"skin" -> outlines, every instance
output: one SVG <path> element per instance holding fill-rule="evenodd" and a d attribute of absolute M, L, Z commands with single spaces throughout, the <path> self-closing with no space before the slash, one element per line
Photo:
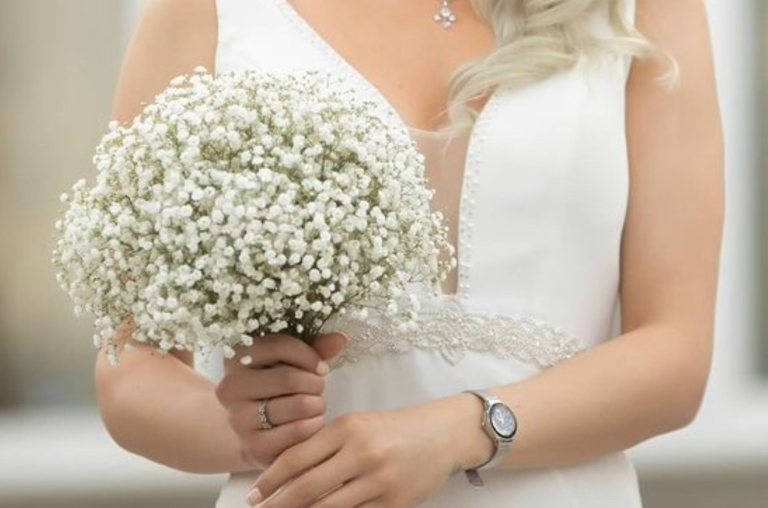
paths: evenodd
<path fill-rule="evenodd" d="M 658 61 L 635 62 L 627 88 L 627 124 L 631 180 L 630 201 L 623 240 L 621 281 L 622 331 L 619 337 L 524 381 L 487 389 L 512 406 L 521 424 L 514 448 L 501 468 L 532 468 L 573 464 L 628 448 L 651 437 L 686 426 L 698 412 L 710 367 L 717 274 L 723 215 L 723 147 L 706 16 L 702 0 L 638 0 L 638 28 L 678 60 L 682 80 L 671 90 L 658 84 L 664 69 Z M 250 355 L 267 359 L 247 368 L 230 363 L 224 380 L 217 386 L 194 373 L 184 355 L 158 359 L 143 347 L 124 355 L 119 367 L 111 368 L 101 356 L 96 369 L 99 401 L 105 423 L 117 442 L 127 449 L 176 468 L 196 472 L 242 471 L 266 466 L 248 500 L 270 508 L 398 508 L 412 506 L 436 493 L 453 472 L 486 462 L 493 447 L 478 425 L 482 407 L 473 395 L 459 394 L 416 406 L 381 412 L 353 413 L 323 424 L 323 360 L 342 349 L 345 339 L 336 334 L 320 339 L 313 350 L 288 337 L 274 337 L 254 345 Z M 383 92 L 409 125 L 429 129 L 441 124 L 449 77 L 456 66 L 491 49 L 491 31 L 474 18 L 466 2 L 453 3 L 460 21 L 449 33 L 432 22 L 433 3 L 329 0 L 323 3 L 295 0 L 294 5 L 317 30 Z M 116 96 L 114 118 L 127 122 L 175 76 L 201 64 L 213 70 L 216 35 L 215 11 L 211 0 L 151 0 L 129 50 Z M 256 429 L 257 400 L 275 395 L 269 406 L 270 418 L 285 425 L 267 432 Z M 263 367 L 280 362 L 280 373 Z"/>

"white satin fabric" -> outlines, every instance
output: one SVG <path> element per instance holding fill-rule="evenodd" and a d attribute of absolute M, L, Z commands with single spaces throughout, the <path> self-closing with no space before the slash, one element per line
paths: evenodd
<path fill-rule="evenodd" d="M 379 315 L 366 322 L 338 321 L 332 325 L 352 336 L 352 346 L 335 363 L 327 385 L 328 419 L 351 411 L 403 407 L 473 388 L 484 388 L 521 380 L 610 338 L 618 291 L 620 243 L 628 197 L 628 166 L 624 120 L 628 60 L 608 60 L 586 63 L 531 86 L 514 90 L 499 90 L 491 97 L 471 133 L 448 140 L 444 135 L 411 129 L 413 137 L 427 157 L 427 174 L 436 191 L 434 206 L 445 212 L 459 256 L 458 276 L 443 289 L 456 296 L 425 300 L 425 318 L 419 333 L 400 334 Z M 286 0 L 217 0 L 219 23 L 217 73 L 251 68 L 280 74 L 316 69 L 339 73 L 380 105 L 382 114 L 397 115 L 385 98 L 308 25 Z M 452 478 L 438 495 L 420 506 L 431 508 L 636 508 L 641 506 L 634 469 L 622 453 L 575 466 L 525 471 L 484 471 L 485 488 L 473 488 L 462 475 Z M 216 508 L 247 508 L 245 497 L 257 473 L 232 476 L 223 489 Z M 601 8 L 593 13 L 591 28 L 598 34 L 611 34 L 606 12 Z M 634 10 L 634 0 L 628 4 L 629 20 Z"/>

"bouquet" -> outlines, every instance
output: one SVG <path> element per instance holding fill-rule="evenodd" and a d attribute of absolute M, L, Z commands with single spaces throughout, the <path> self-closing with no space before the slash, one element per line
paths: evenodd
<path fill-rule="evenodd" d="M 234 357 L 237 345 L 252 345 L 255 336 L 282 332 L 310 341 L 330 317 L 376 305 L 407 323 L 415 317 L 416 308 L 405 304 L 404 291 L 411 282 L 423 282 L 436 289 L 454 264 L 441 214 L 429 211 L 431 195 L 424 176 L 423 160 L 403 126 L 372 102 L 360 98 L 336 78 L 319 72 L 279 76 L 248 71 L 214 76 L 199 68 L 194 74 L 177 78 L 127 127 L 113 122 L 95 153 L 96 179 L 92 187 L 80 180 L 62 200 L 69 208 L 56 226 L 60 236 L 54 254 L 59 283 L 74 301 L 76 315 L 86 311 L 95 315 L 95 341 L 115 362 L 124 338 L 120 331 L 128 326 L 134 340 L 153 344 L 163 354 L 175 349 L 205 352 L 222 345 L 226 356 Z"/>

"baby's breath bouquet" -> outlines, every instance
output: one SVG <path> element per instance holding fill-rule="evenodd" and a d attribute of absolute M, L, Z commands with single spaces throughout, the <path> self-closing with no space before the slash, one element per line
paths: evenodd
<path fill-rule="evenodd" d="M 310 341 L 330 317 L 370 305 L 381 305 L 394 315 L 408 315 L 401 303 L 405 286 L 418 280 L 436 288 L 453 264 L 441 215 L 429 210 L 431 195 L 424 177 L 423 160 L 402 126 L 372 103 L 355 96 L 339 79 L 320 73 L 278 76 L 251 71 L 212 76 L 199 69 L 192 75 L 177 78 L 130 126 L 112 125 L 95 153 L 97 176 L 93 187 L 80 180 L 63 199 L 68 208 L 56 227 L 60 234 L 54 257 L 60 283 L 74 301 L 76 313 L 89 312 L 95 314 L 95 343 L 116 358 L 121 340 L 119 330 L 129 322 L 133 339 L 153 344 L 163 353 L 175 349 L 205 351 L 221 345 L 230 357 L 238 345 L 251 345 L 255 337 L 269 333 L 287 333 Z"/>

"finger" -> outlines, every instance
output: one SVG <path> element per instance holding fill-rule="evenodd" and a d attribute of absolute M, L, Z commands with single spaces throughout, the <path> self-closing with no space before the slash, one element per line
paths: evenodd
<path fill-rule="evenodd" d="M 314 349 L 302 340 L 291 336 L 283 335 L 268 335 L 255 338 L 252 346 L 238 349 L 236 358 L 227 362 L 227 368 L 243 368 L 241 359 L 246 356 L 250 357 L 251 361 L 246 367 L 252 369 L 258 369 L 278 364 L 287 364 L 297 368 L 323 375 L 327 372 L 327 367 Z"/>
<path fill-rule="evenodd" d="M 302 473 L 318 466 L 323 463 L 338 452 L 342 444 L 333 432 L 328 432 L 328 427 L 325 427 L 311 438 L 284 451 L 267 470 L 262 473 L 257 480 L 255 486 L 264 499 L 268 498 L 294 478 L 298 478 Z M 318 495 L 325 493 L 336 485 L 340 484 L 347 479 L 342 479 Z"/>
<path fill-rule="evenodd" d="M 321 417 L 316 417 L 297 421 L 278 426 L 268 430 L 252 430 L 241 435 L 244 451 L 251 460 L 261 468 L 269 467 L 285 449 L 302 442 L 314 435 L 323 428 L 323 421 Z"/>
<path fill-rule="evenodd" d="M 392 506 L 392 504 L 388 504 L 385 498 L 381 497 L 382 498 L 375 499 L 356 506 L 353 508 L 388 508 Z"/>
<path fill-rule="evenodd" d="M 286 365 L 281 365 L 270 369 L 250 370 L 246 369 L 225 375 L 217 387 L 216 393 L 220 401 L 226 406 L 248 401 L 263 400 L 286 395 L 302 394 L 311 395 L 321 395 L 325 388 L 325 377 Z"/>
<path fill-rule="evenodd" d="M 272 424 L 277 426 L 296 421 L 321 416 L 325 413 L 325 400 L 322 396 L 298 394 L 300 395 L 295 395 L 273 398 L 266 402 L 266 410 L 268 419 Z"/>
<path fill-rule="evenodd" d="M 377 497 L 376 485 L 370 480 L 361 478 L 348 482 L 309 505 L 310 508 L 355 508 L 368 507 L 383 498 Z"/>
<path fill-rule="evenodd" d="M 318 336 L 311 345 L 323 360 L 328 361 L 337 356 L 344 348 L 350 339 L 347 336 L 343 334 L 335 332 Z"/>
<path fill-rule="evenodd" d="M 271 497 L 260 489 L 251 491 L 248 501 L 252 502 L 260 494 L 267 499 L 259 508 L 303 508 L 311 505 L 319 499 L 335 491 L 345 489 L 344 484 L 353 480 L 356 473 L 352 462 L 340 460 L 336 456 L 316 467 L 310 469 L 292 480 Z M 360 503 L 352 505 L 332 505 L 338 508 L 347 506 L 352 507 Z M 362 496 L 361 502 L 375 496 L 370 494 L 367 498 Z"/>

